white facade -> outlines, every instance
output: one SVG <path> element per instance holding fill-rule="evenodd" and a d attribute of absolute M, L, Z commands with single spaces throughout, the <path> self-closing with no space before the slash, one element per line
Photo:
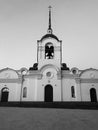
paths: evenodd
<path fill-rule="evenodd" d="M 74 68 L 70 69 L 65 65 L 67 64 L 62 63 L 62 41 L 57 38 L 53 33 L 51 27 L 51 12 L 49 9 L 49 26 L 47 34 L 42 37 L 37 43 L 37 62 L 34 66 L 29 69 L 23 68 L 19 70 L 15 70 L 8 68 L 7 68 L 0 70 L 0 101 L 2 102 L 19 101 L 17 102 L 28 101 L 33 101 L 31 102 L 38 101 L 46 102 L 65 101 L 84 101 L 97 102 L 98 100 L 98 70 L 92 68 L 84 70 L 79 70 L 78 68 Z"/>

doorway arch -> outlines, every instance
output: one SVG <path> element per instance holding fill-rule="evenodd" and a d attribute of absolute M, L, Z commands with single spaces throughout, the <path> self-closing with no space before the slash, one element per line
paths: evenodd
<path fill-rule="evenodd" d="M 44 99 L 45 102 L 53 102 L 53 87 L 49 84 L 45 86 L 45 90 Z"/>
<path fill-rule="evenodd" d="M 95 88 L 91 88 L 90 90 L 90 94 L 91 102 L 97 102 L 97 101 L 96 89 Z"/>
<path fill-rule="evenodd" d="M 4 87 L 1 91 L 1 102 L 8 102 L 9 90 L 9 89 L 5 87 L 5 89 Z"/>

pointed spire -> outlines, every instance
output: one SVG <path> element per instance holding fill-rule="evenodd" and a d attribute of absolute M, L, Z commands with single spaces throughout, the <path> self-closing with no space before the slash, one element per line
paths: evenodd
<path fill-rule="evenodd" d="M 49 6 L 49 29 L 51 29 L 51 6 Z"/>
<path fill-rule="evenodd" d="M 49 6 L 49 24 L 48 31 L 46 31 L 50 34 L 52 34 L 51 21 L 51 8 L 53 7 Z"/>

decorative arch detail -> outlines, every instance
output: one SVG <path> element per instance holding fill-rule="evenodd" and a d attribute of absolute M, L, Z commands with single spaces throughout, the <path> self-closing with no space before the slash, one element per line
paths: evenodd
<path fill-rule="evenodd" d="M 82 71 L 79 75 L 80 78 L 85 72 L 92 71 L 97 71 L 98 73 L 98 69 L 90 68 L 88 69 L 86 69 Z"/>
<path fill-rule="evenodd" d="M 61 74 L 60 73 L 60 69 L 58 67 L 51 64 L 48 64 L 40 68 L 40 72 L 43 73 L 46 69 L 50 68 L 54 68 L 57 72 L 57 75 Z"/>
<path fill-rule="evenodd" d="M 0 70 L 0 74 L 2 74 L 4 72 L 9 71 L 9 72 L 6 73 L 9 73 L 10 75 L 10 71 L 13 72 L 17 77 L 18 78 L 19 78 L 19 74 L 16 70 L 9 68 L 5 68 Z"/>

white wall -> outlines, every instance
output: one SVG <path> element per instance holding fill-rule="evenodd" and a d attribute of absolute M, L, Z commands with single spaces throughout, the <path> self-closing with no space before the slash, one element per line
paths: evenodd
<path fill-rule="evenodd" d="M 44 101 L 45 87 L 45 86 L 49 84 L 52 85 L 53 89 L 53 101 L 61 101 L 61 79 L 59 79 L 57 75 L 57 71 L 53 68 L 48 68 L 43 71 L 42 72 L 42 78 L 38 80 L 37 87 L 37 94 L 36 101 Z M 53 74 L 51 75 L 53 76 L 49 77 L 46 76 L 47 72 L 51 72 Z"/>
<path fill-rule="evenodd" d="M 9 91 L 8 101 L 20 101 L 21 85 L 22 84 L 14 83 L 9 83 L 5 82 L 7 83 L 0 83 L 0 95 L 1 95 L 1 90 L 6 87 L 10 90 Z M 0 97 L 1 97 L 1 96 L 0 96 Z"/>
<path fill-rule="evenodd" d="M 36 94 L 37 82 L 37 78 L 36 77 L 32 77 L 31 75 L 31 77 L 27 76 L 24 81 L 22 87 L 22 101 L 35 101 L 36 99 Z M 24 98 L 23 95 L 23 88 L 26 87 L 27 87 L 27 97 Z"/>
<path fill-rule="evenodd" d="M 81 89 L 82 101 L 91 101 L 90 94 L 90 90 L 91 88 L 95 88 L 96 89 L 97 99 L 98 101 L 98 83 L 81 83 Z"/>
<path fill-rule="evenodd" d="M 81 84 L 80 83 L 81 87 L 81 91 L 82 99 L 80 100 L 85 101 L 91 101 L 90 94 L 90 90 L 91 88 L 95 88 L 96 89 L 97 99 L 98 102 L 98 70 L 92 69 L 88 69 L 84 71 L 83 70 L 83 74 L 82 72 L 80 76 Z"/>
<path fill-rule="evenodd" d="M 8 87 L 9 91 L 8 101 L 20 101 L 21 87 L 21 81 L 17 72 L 12 69 L 8 68 L 4 68 L 6 69 L 0 70 L 0 96 L 1 94 L 1 90 L 6 87 L 7 89 Z"/>
<path fill-rule="evenodd" d="M 71 86 L 74 86 L 75 88 L 75 92 L 76 94 L 76 89 L 75 80 L 66 78 L 63 78 L 62 81 L 62 89 L 63 93 L 62 91 L 63 101 L 75 101 L 76 99 L 77 98 L 72 98 L 71 93 Z"/>

